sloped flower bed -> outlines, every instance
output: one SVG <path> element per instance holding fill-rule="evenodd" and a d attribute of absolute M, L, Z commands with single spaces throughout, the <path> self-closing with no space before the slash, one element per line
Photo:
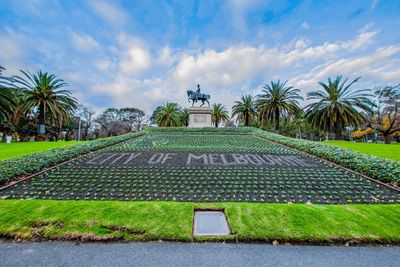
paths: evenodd
<path fill-rule="evenodd" d="M 254 135 L 272 141 L 297 149 L 328 160 L 375 179 L 396 185 L 400 184 L 400 163 L 396 161 L 360 153 L 347 149 L 328 145 L 313 141 L 292 138 L 279 135 L 257 129 L 254 129 Z"/>
<path fill-rule="evenodd" d="M 130 133 L 128 134 L 95 140 L 61 148 L 53 149 L 27 155 L 11 159 L 0 161 L 0 184 L 4 183 L 10 180 L 11 178 L 37 172 L 46 167 L 57 164 L 86 153 L 110 146 L 137 136 L 143 135 L 143 133 Z"/>
<path fill-rule="evenodd" d="M 215 134 L 194 135 L 190 134 L 177 136 L 169 133 L 160 135 L 152 134 L 130 140 L 87 155 L 10 187 L 0 192 L 2 198 L 21 199 L 96 200 L 155 201 L 224 202 L 316 203 L 325 204 L 383 203 L 400 203 L 400 194 L 395 190 L 369 180 L 359 175 L 336 166 L 324 160 L 306 155 L 282 145 L 251 135 L 244 136 L 240 135 L 219 136 Z M 256 152 L 261 148 L 265 150 L 261 153 Z"/>

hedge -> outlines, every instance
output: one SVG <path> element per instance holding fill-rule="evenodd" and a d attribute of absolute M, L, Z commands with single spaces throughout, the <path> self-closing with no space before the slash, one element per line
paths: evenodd
<path fill-rule="evenodd" d="M 38 172 L 42 169 L 65 161 L 80 155 L 112 145 L 144 134 L 143 131 L 139 133 L 130 133 L 114 137 L 104 138 L 65 147 L 48 150 L 23 156 L 2 161 L 0 161 L 0 184 L 4 183 L 15 177 Z"/>
<path fill-rule="evenodd" d="M 253 133 L 255 128 L 247 127 L 221 127 L 223 128 L 211 127 L 193 128 L 185 127 L 150 127 L 145 129 L 146 132 L 151 133 L 212 133 L 225 134 L 223 133 L 230 134 L 251 134 Z"/>
<path fill-rule="evenodd" d="M 379 157 L 360 153 L 347 149 L 328 145 L 318 142 L 300 139 L 297 139 L 276 134 L 253 128 L 254 130 L 254 135 L 272 141 L 309 153 L 348 168 L 352 170 L 363 174 L 369 177 L 385 182 L 395 184 L 400 184 L 400 162 L 388 159 L 384 159 Z"/>

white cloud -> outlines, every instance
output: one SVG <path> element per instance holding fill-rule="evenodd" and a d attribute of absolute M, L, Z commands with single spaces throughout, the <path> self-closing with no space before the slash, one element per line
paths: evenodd
<path fill-rule="evenodd" d="M 95 12 L 106 20 L 114 24 L 119 25 L 123 24 L 127 21 L 128 17 L 128 16 L 125 11 L 124 11 L 120 8 L 117 6 L 105 1 L 101 0 L 94 0 L 89 2 L 91 6 Z"/>
<path fill-rule="evenodd" d="M 149 52 L 147 49 L 137 46 L 133 45 L 124 53 L 123 54 L 122 59 L 119 64 L 120 67 L 123 72 L 127 74 L 134 75 L 139 74 L 144 71 L 150 68 L 151 64 L 151 57 Z"/>
<path fill-rule="evenodd" d="M 349 49 L 351 51 L 365 48 L 367 46 L 373 41 L 373 39 L 377 33 L 378 32 L 361 32 L 355 40 L 349 41 L 344 43 L 343 46 L 345 49 Z"/>
<path fill-rule="evenodd" d="M 400 78 L 400 71 L 396 70 L 393 71 L 395 65 L 399 63 L 399 59 L 394 57 L 400 53 L 400 46 L 390 46 L 383 48 L 379 48 L 371 54 L 365 56 L 354 58 L 343 58 L 333 61 L 327 62 L 316 67 L 310 71 L 302 74 L 292 79 L 292 83 L 299 88 L 303 89 L 303 93 L 318 86 L 317 83 L 320 81 L 324 81 L 329 77 L 335 77 L 338 75 L 355 78 L 361 76 L 364 84 L 367 84 L 366 81 L 379 81 L 383 83 L 392 83 Z M 371 88 L 374 85 L 370 85 Z"/>
<path fill-rule="evenodd" d="M 97 49 L 100 48 L 100 44 L 92 37 L 90 35 L 84 34 L 80 34 L 72 32 L 71 35 L 71 40 L 74 47 L 79 51 L 85 52 L 89 52 Z"/>
<path fill-rule="evenodd" d="M 318 45 L 312 45 L 310 40 L 302 38 L 293 40 L 289 45 L 278 47 L 253 46 L 243 45 L 232 46 L 220 51 L 212 49 L 188 51 L 173 51 L 168 47 L 162 47 L 152 53 L 148 45 L 140 40 L 121 35 L 118 39 L 121 47 L 118 52 L 119 58 L 116 71 L 115 79 L 105 84 L 98 84 L 92 87 L 92 94 L 107 95 L 118 106 L 132 105 L 150 111 L 157 105 L 169 101 L 177 102 L 186 105 L 186 90 L 195 88 L 197 83 L 201 84 L 203 90 L 212 96 L 211 101 L 221 103 L 230 108 L 235 100 L 239 98 L 241 94 L 259 92 L 265 82 L 276 79 L 289 80 L 290 84 L 300 88 L 304 94 L 311 89 L 315 89 L 318 81 L 325 81 L 327 77 L 333 77 L 340 74 L 349 77 L 365 76 L 365 81 L 391 81 L 400 74 L 395 68 L 396 58 L 400 48 L 395 46 L 381 48 L 359 57 L 351 57 L 354 50 L 361 50 L 375 40 L 376 32 L 362 32 L 353 39 L 346 41 L 328 42 Z M 147 71 L 152 68 L 152 73 Z M 146 71 L 146 75 L 141 75 Z"/>

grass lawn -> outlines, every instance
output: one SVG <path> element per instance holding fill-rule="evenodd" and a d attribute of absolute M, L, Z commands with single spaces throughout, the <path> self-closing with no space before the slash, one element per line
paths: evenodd
<path fill-rule="evenodd" d="M 359 143 L 344 141 L 327 141 L 323 143 L 338 146 L 353 150 L 359 152 L 372 155 L 395 160 L 400 161 L 400 144 L 388 144 L 376 143 L 378 144 L 372 143 Z"/>
<path fill-rule="evenodd" d="M 229 239 L 243 241 L 271 241 L 276 240 L 295 242 L 335 243 L 349 241 L 384 243 L 400 243 L 400 205 L 324 205 L 249 203 L 212 203 L 168 202 L 128 202 L 106 201 L 63 201 L 41 200 L 0 200 L 0 236 L 30 240 L 47 239 L 86 240 L 121 240 L 138 241 L 159 240 L 192 241 L 192 229 L 193 211 L 195 207 L 216 207 L 225 208 L 229 223 L 234 234 L 229 237 L 208 238 L 204 236 L 200 239 Z"/>
<path fill-rule="evenodd" d="M 0 143 L 0 160 L 3 160 L 20 156 L 37 152 L 50 149 L 68 146 L 79 143 L 78 141 L 60 141 L 56 142 L 13 142 L 10 144 Z"/>

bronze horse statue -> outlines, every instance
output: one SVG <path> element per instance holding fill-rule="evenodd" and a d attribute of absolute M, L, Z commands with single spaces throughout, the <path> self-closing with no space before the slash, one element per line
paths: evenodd
<path fill-rule="evenodd" d="M 190 90 L 187 91 L 188 99 L 189 104 L 191 99 L 192 101 L 192 108 L 194 104 L 194 103 L 198 101 L 198 100 L 202 101 L 202 104 L 199 106 L 202 107 L 207 101 L 209 107 L 210 105 L 210 104 L 208 100 L 210 99 L 210 95 L 201 93 L 198 93 L 194 91 Z"/>

